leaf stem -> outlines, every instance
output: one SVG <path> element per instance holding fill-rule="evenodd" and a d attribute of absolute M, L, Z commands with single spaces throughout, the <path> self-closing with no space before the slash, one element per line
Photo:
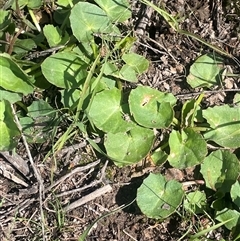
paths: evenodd
<path fill-rule="evenodd" d="M 38 22 L 37 21 L 37 20 L 32 10 L 33 9 L 28 8 L 29 13 L 33 21 L 35 26 L 39 32 L 41 32 L 41 28 Z"/>
<path fill-rule="evenodd" d="M 96 58 L 94 62 L 89 71 L 88 75 L 84 84 L 80 98 L 78 103 L 77 110 L 75 116 L 75 122 L 77 122 L 79 118 L 80 112 L 82 109 L 83 103 L 86 97 L 87 92 L 89 85 L 90 87 L 90 82 L 94 73 L 96 67 L 98 62 L 99 62 L 100 58 L 100 53 Z"/>

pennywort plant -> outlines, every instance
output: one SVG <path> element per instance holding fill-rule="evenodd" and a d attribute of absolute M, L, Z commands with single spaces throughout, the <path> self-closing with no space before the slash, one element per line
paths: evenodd
<path fill-rule="evenodd" d="M 178 210 L 181 205 L 187 212 L 197 214 L 206 212 L 207 208 L 213 210 L 214 219 L 224 224 L 227 229 L 232 230 L 239 225 L 240 215 L 239 191 L 240 187 L 238 178 L 240 170 L 239 159 L 233 151 L 240 147 L 240 126 L 239 93 L 235 96 L 233 106 L 225 105 L 202 109 L 201 104 L 204 94 L 183 103 L 180 116 L 176 114 L 177 99 L 173 94 L 159 91 L 155 89 L 137 84 L 138 76 L 146 71 L 149 65 L 148 60 L 132 51 L 135 38 L 131 32 L 124 35 L 122 30 L 124 23 L 131 15 L 130 6 L 127 0 L 118 0 L 114 1 L 96 0 L 92 3 L 76 1 L 58 0 L 53 17 L 55 24 L 47 24 L 42 28 L 22 17 L 22 25 L 32 30 L 27 32 L 17 30 L 16 24 L 11 17 L 11 12 L 6 9 L 0 10 L 0 27 L 2 44 L 0 58 L 1 75 L 0 88 L 0 129 L 1 133 L 0 150 L 10 150 L 16 147 L 20 133 L 13 119 L 11 105 L 17 107 L 23 133 L 29 137 L 28 142 L 41 143 L 48 139 L 49 135 L 65 116 L 71 123 L 66 131 L 54 145 L 54 151 L 61 149 L 65 142 L 77 133 L 86 138 L 95 149 L 109 158 L 119 167 L 136 163 L 149 156 L 155 165 L 163 165 L 167 160 L 172 167 L 180 169 L 198 166 L 202 175 L 206 189 L 184 193 L 183 183 L 173 180 L 168 181 L 162 174 L 150 174 L 143 182 L 137 192 L 137 202 L 142 212 L 150 218 L 165 219 Z M 211 88 L 223 82 L 223 61 L 219 56 L 203 55 L 194 62 L 187 77 L 188 84 L 193 88 Z M 38 90 L 42 91 L 51 87 L 55 88 L 60 92 L 61 112 L 43 99 L 33 101 L 29 106 L 22 99 Z M 32 9 L 42 3 L 35 1 L 27 2 L 20 1 L 12 7 L 21 9 L 26 7 L 34 20 Z M 160 11 L 177 31 L 177 23 L 173 17 L 165 12 Z M 155 141 L 164 129 L 168 133 L 157 147 L 154 146 Z M 99 146 L 91 139 L 99 136 L 104 144 Z M 136 85 L 136 88 L 124 88 L 123 82 Z M 215 198 L 209 204 L 207 188 Z M 37 56 L 31 53 L 35 48 L 41 49 Z M 35 60 L 39 57 L 48 56 L 38 62 Z M 10 36 L 12 41 L 6 42 L 6 35 Z M 216 150 L 208 149 L 210 143 Z"/>
<path fill-rule="evenodd" d="M 240 136 L 239 127 L 240 114 L 239 103 L 232 106 L 226 105 L 211 107 L 204 109 L 201 108 L 201 101 L 204 95 L 200 94 L 198 98 L 189 100 L 184 103 L 181 112 L 180 122 L 176 125 L 174 121 L 170 123 L 171 130 L 168 139 L 163 141 L 164 144 L 151 153 L 152 161 L 158 164 L 162 164 L 167 160 L 171 166 L 180 169 L 198 166 L 206 187 L 189 193 L 185 193 L 183 184 L 175 180 L 167 180 L 162 174 L 150 174 L 143 182 L 137 192 L 137 202 L 142 212 L 150 217 L 162 220 L 178 210 L 181 205 L 185 212 L 192 214 L 203 214 L 212 209 L 214 219 L 220 222 L 235 235 L 238 233 L 235 230 L 239 223 L 239 204 L 237 200 L 240 196 L 235 192 L 239 187 L 239 177 L 240 167 L 239 160 L 234 152 L 240 145 L 239 140 Z M 220 81 L 224 81 L 221 77 L 222 65 L 218 62 L 213 62 L 214 57 L 209 55 L 203 55 L 196 60 L 190 68 L 190 72 L 187 77 L 187 81 L 193 88 L 198 87 L 206 87 L 210 88 L 217 85 Z M 209 190 L 213 190 L 210 194 L 214 196 L 214 201 L 209 202 Z M 236 94 L 235 99 L 239 98 L 239 94 Z M 154 108 L 159 112 L 160 108 Z M 207 147 L 211 143 L 210 148 Z"/>

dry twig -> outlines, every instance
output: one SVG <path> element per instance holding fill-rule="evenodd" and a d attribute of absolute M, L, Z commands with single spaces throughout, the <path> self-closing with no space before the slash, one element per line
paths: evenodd
<path fill-rule="evenodd" d="M 22 131 L 22 128 L 16 113 L 14 108 L 12 104 L 11 105 L 11 106 L 14 116 L 15 121 L 18 128 L 21 134 L 22 139 L 27 152 L 28 157 L 39 185 L 39 208 L 41 216 L 42 237 L 42 240 L 45 241 L 45 236 L 44 219 L 43 206 L 44 185 L 43 180 L 38 169 L 37 168 L 33 160 L 28 144 L 25 136 Z"/>

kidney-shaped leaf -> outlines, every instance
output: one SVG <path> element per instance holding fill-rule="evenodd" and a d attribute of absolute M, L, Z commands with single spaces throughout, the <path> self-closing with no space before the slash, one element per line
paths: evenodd
<path fill-rule="evenodd" d="M 238 180 L 232 185 L 230 194 L 231 194 L 232 201 L 238 206 L 238 207 L 240 211 L 240 181 Z"/>
<path fill-rule="evenodd" d="M 171 123 L 173 119 L 173 111 L 172 106 L 176 103 L 176 99 L 172 94 L 168 93 L 164 93 L 146 86 L 139 86 L 135 89 L 130 92 L 129 100 L 130 110 L 136 122 L 145 127 L 154 128 L 161 128 L 168 127 Z"/>
<path fill-rule="evenodd" d="M 161 148 L 157 148 L 159 149 L 154 150 L 151 155 L 150 158 L 151 156 L 151 161 L 155 164 L 153 165 L 159 166 L 164 164 L 167 160 L 168 156 L 165 151 L 161 150 Z"/>
<path fill-rule="evenodd" d="M 2 9 L 0 9 L 0 30 L 2 31 L 8 27 L 11 22 L 11 16 L 10 11 L 6 11 Z"/>
<path fill-rule="evenodd" d="M 105 132 L 110 132 L 114 133 L 127 131 L 127 130 L 135 125 L 130 119 L 128 114 L 123 112 L 123 107 L 121 104 L 121 92 L 118 88 L 114 88 L 110 90 L 105 90 L 97 94 L 94 98 L 89 111 L 88 114 L 89 119 L 92 121 L 97 128 Z"/>
<path fill-rule="evenodd" d="M 187 81 L 189 85 L 193 88 L 202 87 L 210 87 L 218 84 L 218 76 L 222 68 L 221 66 L 222 62 L 222 60 L 220 59 L 216 59 L 216 56 L 207 55 L 203 55 L 196 60 L 190 68 L 190 72 L 188 76 L 187 77 Z"/>
<path fill-rule="evenodd" d="M 61 101 L 64 106 L 64 107 L 69 108 L 77 106 L 77 104 L 79 100 L 79 96 L 81 95 L 81 91 L 78 89 L 63 89 L 65 90 L 60 90 L 61 95 L 62 97 Z"/>
<path fill-rule="evenodd" d="M 125 64 L 126 65 L 123 65 L 119 72 L 119 78 L 120 78 L 126 81 L 131 82 L 138 82 L 136 71 L 129 65 Z"/>
<path fill-rule="evenodd" d="M 231 230 L 235 227 L 240 224 L 240 213 L 237 211 L 226 208 L 224 209 L 216 212 L 216 220 L 220 221 L 221 222 L 226 222 L 225 227 L 230 230 Z"/>
<path fill-rule="evenodd" d="M 31 83 L 30 84 L 30 79 L 21 69 L 7 54 L 0 54 L 0 87 L 5 88 L 3 89 L 9 90 L 13 92 L 21 93 L 25 95 L 26 95 L 33 92 L 33 87 Z"/>
<path fill-rule="evenodd" d="M 149 65 L 149 61 L 145 58 L 142 56 L 135 53 L 127 53 L 129 54 L 124 54 L 122 57 L 123 61 L 133 69 L 137 74 L 141 74 L 148 69 Z"/>
<path fill-rule="evenodd" d="M 55 112 L 53 108 L 45 101 L 41 99 L 40 100 L 34 101 L 32 103 L 28 108 L 28 116 L 32 117 L 33 118 L 39 118 L 44 117 L 46 119 L 50 119 L 55 117 Z"/>
<path fill-rule="evenodd" d="M 106 12 L 110 19 L 114 22 L 123 22 L 127 20 L 127 19 L 131 17 L 131 12 L 129 2 L 126 0 L 115 0 L 117 1 L 109 0 L 95 0 L 96 3 Z"/>
<path fill-rule="evenodd" d="M 234 96 L 233 103 L 238 106 L 240 106 L 240 93 L 236 93 Z"/>
<path fill-rule="evenodd" d="M 138 162 L 144 158 L 148 154 L 151 149 L 153 142 L 155 138 L 154 133 L 152 130 L 136 126 L 129 130 L 130 131 L 115 133 L 117 134 L 110 133 L 110 132 L 106 134 L 106 140 L 104 144 L 108 155 L 114 162 L 117 166 L 121 166 L 128 165 Z"/>
<path fill-rule="evenodd" d="M 0 101 L 5 100 L 7 100 L 12 104 L 18 101 L 21 101 L 22 97 L 22 94 L 8 91 L 5 90 L 0 87 Z"/>
<path fill-rule="evenodd" d="M 227 105 L 222 105 L 224 106 L 217 106 L 203 110 L 203 116 L 207 121 L 212 129 L 212 130 L 206 132 L 204 135 L 205 138 L 211 140 L 224 147 L 233 148 L 235 148 L 240 147 L 240 108 L 238 107 L 231 107 Z"/>
<path fill-rule="evenodd" d="M 23 133 L 25 134 L 28 142 L 31 143 L 42 143 L 47 141 L 50 137 L 55 124 L 57 123 L 54 123 L 54 119 L 56 111 L 46 102 L 43 100 L 36 100 L 38 101 L 33 101 L 32 103 L 28 108 L 28 116 L 20 118 L 20 121 Z"/>
<path fill-rule="evenodd" d="M 4 151 L 11 150 L 16 147 L 18 138 L 20 135 L 20 133 L 14 121 L 14 117 L 12 113 L 11 107 L 9 102 L 4 100 L 5 101 L 0 101 L 0 147 L 0 151 Z"/>
<path fill-rule="evenodd" d="M 200 134 L 195 132 L 195 131 L 190 128 L 186 128 L 181 131 L 181 132 L 173 130 L 170 135 L 169 139 L 170 153 L 168 160 L 172 166 L 181 169 L 194 166 L 201 163 L 206 155 L 207 155 L 207 147 L 206 143 Z"/>
<path fill-rule="evenodd" d="M 70 21 L 72 30 L 75 37 L 81 42 L 88 42 L 94 39 L 94 33 L 110 33 L 113 31 L 113 27 L 108 17 L 104 11 L 102 9 L 95 5 L 90 3 L 84 2 L 79 2 L 72 8 L 70 16 Z"/>
<path fill-rule="evenodd" d="M 49 24 L 48 24 L 44 26 L 43 31 L 44 34 L 47 40 L 50 47 L 54 47 L 60 44 L 62 39 L 61 38 L 61 30 L 59 28 Z"/>
<path fill-rule="evenodd" d="M 137 203 L 141 211 L 147 216 L 151 218 L 159 219 L 163 219 L 174 213 L 180 204 L 181 204 L 184 193 L 182 188 L 182 184 L 174 180 L 166 181 L 164 177 L 160 174 L 150 174 L 143 182 L 141 186 L 137 189 Z"/>
<path fill-rule="evenodd" d="M 60 52 L 62 53 L 57 53 L 45 59 L 41 66 L 43 74 L 48 81 L 58 87 L 67 89 L 70 88 L 76 88 L 80 86 L 83 82 L 85 79 L 87 75 L 87 64 L 80 59 L 76 54 L 68 52 Z"/>
<path fill-rule="evenodd" d="M 37 9 L 41 7 L 42 3 L 42 1 L 40 0 L 32 0 L 34 1 L 30 0 L 32 1 L 28 0 L 27 6 L 32 9 Z"/>
<path fill-rule="evenodd" d="M 210 155 L 205 158 L 203 163 L 201 166 L 201 172 L 205 180 L 206 186 L 216 191 L 219 191 L 223 193 L 230 192 L 231 187 L 236 181 L 238 177 L 240 170 L 240 165 L 239 161 L 235 155 L 228 150 L 219 150 L 212 152 Z"/>

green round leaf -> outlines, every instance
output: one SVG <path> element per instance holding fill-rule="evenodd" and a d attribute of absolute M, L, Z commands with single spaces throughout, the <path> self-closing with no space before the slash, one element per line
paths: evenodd
<path fill-rule="evenodd" d="M 230 230 L 231 230 L 235 227 L 240 224 L 240 213 L 235 210 L 231 210 L 231 209 L 226 208 L 222 210 L 217 212 L 216 215 L 216 220 L 220 221 L 221 222 L 228 222 L 225 225 L 226 228 Z"/>
<path fill-rule="evenodd" d="M 37 118 L 44 117 L 45 119 L 49 119 L 54 117 L 56 112 L 47 102 L 41 99 L 40 100 L 34 101 L 32 103 L 28 108 L 28 116 L 32 117 L 33 118 Z"/>
<path fill-rule="evenodd" d="M 94 38 L 94 33 L 111 33 L 113 30 L 113 26 L 110 21 L 108 17 L 104 11 L 96 5 L 85 2 L 79 2 L 72 8 L 70 16 L 70 21 L 72 30 L 74 35 L 78 40 L 80 42 L 89 42 L 93 40 Z"/>
<path fill-rule="evenodd" d="M 29 0 L 27 6 L 32 9 L 36 9 L 40 8 L 42 4 L 42 0 Z"/>
<path fill-rule="evenodd" d="M 187 77 L 187 81 L 189 85 L 193 88 L 204 87 L 210 87 L 218 84 L 219 80 L 218 81 L 220 71 L 222 70 L 221 63 L 222 65 L 222 60 L 218 58 L 216 58 L 216 56 L 207 55 L 203 55 L 196 60 L 190 68 L 190 72 L 188 76 Z"/>
<path fill-rule="evenodd" d="M 44 77 L 51 83 L 58 87 L 69 89 L 67 88 L 76 88 L 80 86 L 86 78 L 87 74 L 87 64 L 81 60 L 78 56 L 78 55 L 68 52 L 60 52 L 62 53 L 57 53 L 45 59 L 41 66 Z"/>
<path fill-rule="evenodd" d="M 0 87 L 0 101 L 5 100 L 7 100 L 12 104 L 18 101 L 21 101 L 23 96 L 21 95 L 23 94 L 7 91 L 5 90 Z"/>
<path fill-rule="evenodd" d="M 231 193 L 231 197 L 234 203 L 238 206 L 238 207 L 240 211 L 240 181 L 237 180 L 233 185 L 232 184 L 230 195 Z"/>
<path fill-rule="evenodd" d="M 175 212 L 179 205 L 181 204 L 184 193 L 182 188 L 182 184 L 174 180 L 166 181 L 164 177 L 160 174 L 153 174 L 151 173 L 143 182 L 141 186 L 137 189 L 137 203 L 142 212 L 148 217 L 158 219 L 162 219 L 166 218 L 174 212 Z"/>
<path fill-rule="evenodd" d="M 79 100 L 80 94 L 81 96 L 81 91 L 78 89 L 63 89 L 65 90 L 60 90 L 61 96 L 61 101 L 64 106 L 64 107 L 69 108 L 73 107 L 74 106 L 72 105 L 77 106 L 77 104 Z"/>
<path fill-rule="evenodd" d="M 233 103 L 238 106 L 240 106 L 240 93 L 236 93 L 234 96 Z"/>
<path fill-rule="evenodd" d="M 34 40 L 32 39 L 17 39 L 15 43 L 15 46 L 13 48 L 13 52 L 14 52 L 18 54 L 23 54 L 27 53 L 32 50 L 32 49 L 37 47 L 37 46 Z"/>
<path fill-rule="evenodd" d="M 19 136 L 20 138 L 20 133 L 14 121 L 14 116 L 13 116 L 11 107 L 9 102 L 7 101 L 0 101 L 0 147 L 0 151 L 6 151 L 11 150 L 16 147 Z"/>
<path fill-rule="evenodd" d="M 121 103 L 121 92 L 118 88 L 114 88 L 110 90 L 105 90 L 97 94 L 94 98 L 89 111 L 88 114 L 89 119 L 92 121 L 97 128 L 105 132 L 109 132 L 114 133 L 127 131 L 135 125 L 130 118 L 129 113 L 125 112 Z"/>
<path fill-rule="evenodd" d="M 203 116 L 207 121 L 212 129 L 211 130 L 204 133 L 204 137 L 209 140 L 211 140 L 220 145 L 224 147 L 233 148 L 235 148 L 240 147 L 240 111 L 238 106 L 235 107 L 231 107 L 227 105 L 222 105 L 224 106 L 217 106 L 203 110 Z"/>
<path fill-rule="evenodd" d="M 15 62 L 13 62 L 11 58 L 6 54 L 0 54 L 0 74 L 1 72 L 0 79 L 0 87 L 2 87 L 7 90 L 9 90 L 13 92 L 21 93 L 25 95 L 26 95 L 33 92 L 33 87 L 31 83 L 30 84 L 30 79 L 21 69 Z"/>
<path fill-rule="evenodd" d="M 131 17 L 131 12 L 129 2 L 126 0 L 115 0 L 117 1 L 109 0 L 95 0 L 95 1 L 106 13 L 110 19 L 114 22 L 123 22 L 127 20 L 127 19 Z"/>
<path fill-rule="evenodd" d="M 27 5 L 29 8 L 34 9 L 40 8 L 40 7 L 42 4 L 42 0 L 18 0 L 18 5 L 21 9 L 22 8 Z M 12 4 L 13 9 L 15 10 L 16 6 L 15 5 L 17 4 Z"/>
<path fill-rule="evenodd" d="M 48 24 L 49 25 L 45 25 L 43 29 L 43 32 L 47 40 L 50 47 L 54 47 L 60 44 L 61 42 L 61 34 L 62 34 L 60 29 L 58 28 L 60 27 L 56 27 L 52 25 Z"/>
<path fill-rule="evenodd" d="M 125 65 L 124 64 L 119 72 L 119 78 L 120 78 L 126 81 L 131 82 L 138 82 L 137 76 L 135 70 L 130 66 L 126 64 Z"/>
<path fill-rule="evenodd" d="M 135 53 L 127 53 L 129 54 L 124 54 L 122 57 L 123 61 L 133 69 L 137 74 L 141 74 L 148 69 L 149 65 L 149 61 L 145 58 L 142 56 Z"/>
<path fill-rule="evenodd" d="M 153 163 L 157 166 L 163 165 L 167 160 L 168 156 L 163 150 L 159 149 L 158 149 L 154 151 L 153 151 L 151 155 L 151 159 Z"/>
<path fill-rule="evenodd" d="M 173 130 L 171 133 L 169 138 L 170 154 L 168 158 L 169 163 L 174 167 L 181 169 L 194 166 L 200 164 L 203 160 L 204 158 L 207 154 L 207 145 L 201 135 L 190 128 L 186 128 L 181 131 L 181 132 Z"/>
<path fill-rule="evenodd" d="M 104 74 L 107 75 L 113 76 L 115 77 L 119 77 L 119 73 L 118 68 L 115 64 L 108 62 L 107 62 L 103 65 L 102 69 Z"/>
<path fill-rule="evenodd" d="M 225 193 L 230 192 L 231 187 L 236 181 L 238 177 L 240 170 L 240 165 L 239 161 L 235 155 L 228 150 L 219 150 L 212 152 L 210 155 L 205 158 L 203 163 L 201 166 L 201 172 L 205 180 L 206 186 L 216 191 L 221 191 L 219 192 Z"/>
<path fill-rule="evenodd" d="M 136 126 L 126 132 L 121 132 L 114 134 L 110 132 L 106 134 L 106 139 L 104 144 L 108 155 L 114 162 L 117 166 L 121 166 L 128 165 L 138 162 L 144 158 L 148 154 L 151 149 L 153 142 L 155 138 L 154 134 L 152 130 Z"/>
<path fill-rule="evenodd" d="M 171 123 L 173 119 L 173 111 L 172 106 L 176 103 L 176 99 L 172 94 L 168 93 L 164 93 L 146 86 L 138 86 L 137 88 L 131 91 L 129 98 L 129 102 L 130 110 L 136 122 L 145 127 L 152 128 L 161 128 L 168 127 Z"/>
<path fill-rule="evenodd" d="M 71 2 L 68 1 L 70 0 L 58 0 L 57 3 L 57 5 L 65 7 L 68 7 Z"/>
<path fill-rule="evenodd" d="M 8 27 L 11 22 L 11 16 L 10 11 L 6 11 L 2 9 L 0 9 L 0 30 L 2 31 Z"/>
<path fill-rule="evenodd" d="M 54 126 L 54 120 L 56 115 L 56 111 L 46 102 L 43 100 L 36 100 L 38 101 L 33 101 L 33 102 L 28 108 L 28 116 L 20 118 L 20 122 L 22 127 L 23 132 L 25 135 L 29 143 L 42 143 L 47 141 L 51 136 Z"/>

